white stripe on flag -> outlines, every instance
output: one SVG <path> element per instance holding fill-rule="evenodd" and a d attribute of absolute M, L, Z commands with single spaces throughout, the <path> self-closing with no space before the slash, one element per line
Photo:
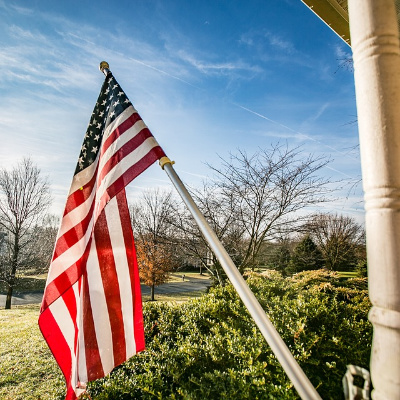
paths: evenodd
<path fill-rule="evenodd" d="M 76 243 L 65 251 L 52 262 L 49 272 L 46 285 L 47 285 L 55 279 L 65 271 L 69 267 L 79 260 L 83 256 L 87 244 L 91 234 L 93 223 L 93 217 L 92 217 L 88 226 L 88 228 L 84 236 Z"/>
<path fill-rule="evenodd" d="M 65 340 L 67 344 L 73 353 L 74 343 L 74 339 L 75 331 L 74 324 L 68 309 L 62 297 L 60 297 L 49 306 L 49 307 L 52 314 L 63 335 Z"/>
<path fill-rule="evenodd" d="M 58 237 L 60 237 L 78 224 L 87 216 L 93 201 L 96 192 L 96 188 L 94 187 L 90 195 L 85 202 L 76 207 L 63 217 L 63 218 Z"/>
<path fill-rule="evenodd" d="M 93 163 L 83 170 L 77 173 L 73 178 L 68 196 L 70 195 L 82 187 L 91 180 L 96 170 L 97 165 L 100 152 L 99 152 L 97 156 L 95 161 Z"/>
<path fill-rule="evenodd" d="M 78 383 L 78 376 L 77 365 L 76 361 L 77 357 L 76 351 L 74 347 L 76 343 L 74 343 L 71 349 L 72 368 L 71 375 L 71 383 L 73 387 L 76 387 Z M 79 309 L 80 300 L 79 291 L 79 281 L 77 281 L 72 287 L 74 293 L 77 310 Z M 72 321 L 78 324 L 79 319 L 77 314 L 77 321 Z"/>
<path fill-rule="evenodd" d="M 133 139 L 136 135 L 144 129 L 147 128 L 143 121 L 139 119 L 135 124 L 116 139 L 108 148 L 104 153 L 101 158 L 99 166 L 99 172 L 103 169 L 105 165 L 114 154 L 128 142 Z"/>
<path fill-rule="evenodd" d="M 79 298 L 78 307 L 77 322 L 78 328 L 77 355 L 77 366 L 78 380 L 81 382 L 86 382 L 88 381 L 86 360 L 85 345 L 83 326 L 83 312 L 82 314 L 83 306 L 83 298 L 82 294 Z M 84 285 L 83 280 L 85 279 L 85 275 L 81 277 L 82 282 L 81 289 Z"/>
<path fill-rule="evenodd" d="M 113 342 L 109 316 L 100 269 L 95 242 L 95 238 L 93 237 L 87 264 L 88 265 L 87 272 L 88 282 L 93 319 L 98 348 L 102 364 L 103 370 L 106 375 L 108 373 L 114 368 Z"/>
<path fill-rule="evenodd" d="M 138 112 L 132 107 L 134 106 L 129 106 L 128 108 L 124 110 L 121 114 L 119 114 L 117 118 L 114 119 L 106 128 L 103 135 L 102 143 L 106 143 L 105 142 L 112 132 L 120 125 L 124 122 L 132 115 Z"/>
<path fill-rule="evenodd" d="M 69 349 L 72 364 L 71 367 L 71 376 L 70 383 L 76 394 L 78 395 L 82 393 L 82 390 L 76 389 L 77 382 L 77 378 L 76 369 L 74 366 L 76 358 L 74 348 L 75 328 L 74 321 L 71 316 L 70 312 L 65 302 L 63 297 L 61 296 L 50 305 L 47 312 L 50 312 L 55 321 L 59 328 L 65 342 Z M 71 286 L 69 290 L 72 290 L 76 301 L 79 299 L 78 288 L 78 281 L 75 284 Z"/>
<path fill-rule="evenodd" d="M 116 217 L 110 210 L 110 206 L 114 207 L 114 202 L 116 207 L 118 207 L 116 198 L 113 198 L 105 209 L 105 213 L 107 220 L 116 267 L 120 292 L 123 321 L 126 345 L 126 351 L 127 359 L 137 352 L 136 351 L 134 336 L 133 307 L 133 301 L 130 274 L 126 251 L 124 244 L 124 238 L 121 223 L 121 219 Z"/>
<path fill-rule="evenodd" d="M 95 212 L 98 216 L 99 206 L 100 200 L 101 200 L 108 187 L 114 183 L 118 179 L 130 168 L 134 165 L 140 162 L 142 158 L 146 156 L 153 148 L 159 146 L 157 142 L 153 137 L 149 137 L 136 149 L 123 159 L 109 171 L 103 180 L 98 188 L 96 200 L 96 208 Z"/>

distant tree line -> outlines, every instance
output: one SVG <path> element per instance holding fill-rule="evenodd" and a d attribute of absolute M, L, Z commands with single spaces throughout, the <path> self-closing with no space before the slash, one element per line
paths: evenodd
<path fill-rule="evenodd" d="M 366 276 L 366 259 L 365 236 L 364 228 L 351 217 L 335 214 L 322 213 L 310 216 L 309 221 L 305 223 L 297 238 L 290 240 L 286 238 L 277 243 L 266 244 L 262 257 L 269 268 L 278 270 L 287 275 L 303 271 L 314 270 L 322 268 L 333 271 L 358 271 L 360 276 Z"/>
<path fill-rule="evenodd" d="M 221 159 L 220 167 L 209 166 L 215 175 L 200 188 L 191 190 L 193 198 L 242 274 L 263 268 L 276 269 L 285 274 L 292 274 L 300 271 L 322 268 L 329 270 L 353 270 L 357 268 L 365 272 L 366 264 L 364 230 L 353 218 L 335 214 L 311 213 L 316 207 L 330 200 L 332 184 L 321 172 L 330 160 L 302 153 L 301 148 L 290 148 L 282 144 L 265 149 L 261 149 L 250 156 L 242 150 L 226 159 Z M 25 274 L 47 271 L 58 227 L 58 220 L 48 214 L 51 197 L 48 183 L 30 159 L 25 159 L 10 170 L 0 168 L 0 280 L 7 293 L 6 308 L 10 308 L 13 291 L 20 277 Z M 151 288 L 151 298 L 154 299 L 154 287 L 167 281 L 171 271 L 179 269 L 191 262 L 208 270 L 215 283 L 223 286 L 227 277 L 186 208 L 170 191 L 146 190 L 141 197 L 131 204 L 130 209 L 140 275 L 143 282 Z"/>
<path fill-rule="evenodd" d="M 327 165 L 328 160 L 303 154 L 299 148 L 291 149 L 286 146 L 277 146 L 261 150 L 250 156 L 242 151 L 226 160 L 222 160 L 219 168 L 210 167 L 215 174 L 214 179 L 206 181 L 201 189 L 192 189 L 192 196 L 241 273 L 258 270 L 262 268 L 276 269 L 287 275 L 302 271 L 322 268 L 342 271 L 366 268 L 365 236 L 363 227 L 350 217 L 336 214 L 311 212 L 317 206 L 330 200 L 331 191 L 328 179 L 322 176 L 321 169 Z M 216 283 L 223 285 L 226 280 L 225 274 L 186 208 L 170 191 L 150 190 L 143 197 L 131 205 L 133 226 L 142 279 L 153 288 L 167 279 L 169 271 L 184 266 L 187 259 L 208 270 Z M 156 259 L 165 261 L 162 269 Z M 152 251 L 143 251 L 150 243 Z"/>

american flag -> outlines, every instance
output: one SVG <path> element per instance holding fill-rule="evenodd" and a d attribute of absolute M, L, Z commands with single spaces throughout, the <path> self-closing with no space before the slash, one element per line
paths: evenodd
<path fill-rule="evenodd" d="M 133 237 L 125 191 L 125 186 L 157 160 L 166 156 L 109 70 L 88 126 L 67 200 L 50 267 L 39 318 L 40 329 L 64 375 L 67 387 L 66 400 L 75 399 L 86 390 L 86 382 L 101 378 L 134 354 L 144 349 L 144 338 L 141 293 Z"/>

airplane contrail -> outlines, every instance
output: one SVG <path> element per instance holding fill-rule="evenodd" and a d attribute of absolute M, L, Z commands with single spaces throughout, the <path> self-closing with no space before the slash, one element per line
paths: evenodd
<path fill-rule="evenodd" d="M 313 141 L 326 147 L 344 156 L 352 159 L 358 161 L 358 159 L 351 156 L 347 153 L 344 153 L 337 149 L 318 140 L 310 136 L 295 130 L 279 122 L 273 120 L 265 116 L 241 105 L 236 103 L 232 103 L 235 105 L 240 108 L 268 121 L 280 126 L 284 127 L 284 128 L 289 130 L 297 135 L 305 138 L 309 140 Z"/>

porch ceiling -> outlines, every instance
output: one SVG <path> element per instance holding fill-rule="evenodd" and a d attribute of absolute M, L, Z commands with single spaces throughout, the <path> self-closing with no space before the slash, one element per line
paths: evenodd
<path fill-rule="evenodd" d="M 348 11 L 348 0 L 301 0 L 307 6 L 321 19 L 335 32 L 351 47 Z M 394 0 L 397 13 L 397 19 L 399 28 L 400 30 L 400 0 Z"/>

